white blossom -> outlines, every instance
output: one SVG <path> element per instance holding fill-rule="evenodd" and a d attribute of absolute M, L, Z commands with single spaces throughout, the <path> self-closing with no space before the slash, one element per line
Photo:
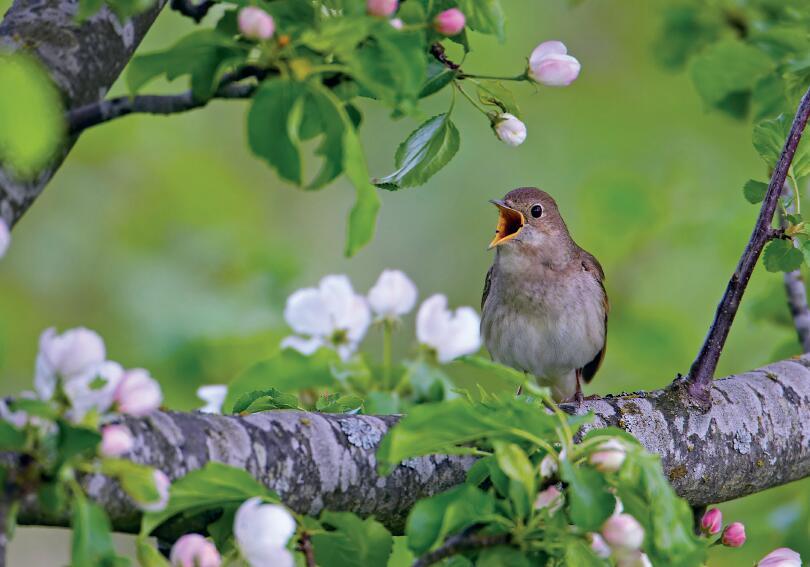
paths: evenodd
<path fill-rule="evenodd" d="M 170 557 L 170 561 L 173 567 L 219 567 L 221 564 L 221 557 L 214 544 L 200 534 L 191 533 L 182 536 L 176 541 L 171 550 Z"/>
<path fill-rule="evenodd" d="M 579 61 L 572 56 L 568 55 L 566 45 L 559 41 L 547 41 L 538 45 L 530 55 L 528 75 L 534 80 L 548 86 L 567 86 L 578 77 L 581 67 Z"/>
<path fill-rule="evenodd" d="M 547 509 L 550 516 L 562 507 L 564 500 L 563 494 L 554 485 L 537 494 L 534 504 L 534 509 L 538 510 Z"/>
<path fill-rule="evenodd" d="M 40 337 L 39 350 L 36 361 L 35 388 L 42 399 L 51 399 L 56 389 L 57 380 L 61 378 L 65 384 L 74 379 L 83 378 L 93 374 L 98 366 L 105 360 L 105 349 L 104 342 L 98 334 L 91 330 L 81 327 L 65 331 L 60 336 L 54 328 L 46 329 Z"/>
<path fill-rule="evenodd" d="M 296 531 L 296 524 L 294 519 L 284 506 L 263 503 L 260 497 L 254 497 L 245 501 L 236 512 L 233 530 L 237 545 L 243 557 L 252 567 L 277 566 L 293 565 L 292 556 L 286 548 L 288 542 Z"/>
<path fill-rule="evenodd" d="M 69 415 L 70 419 L 76 422 L 81 421 L 88 412 L 94 410 L 100 415 L 108 411 L 112 407 L 114 394 L 120 381 L 124 374 L 124 370 L 118 362 L 106 361 L 97 365 L 91 370 L 84 374 L 64 382 L 63 389 L 71 405 L 71 409 Z"/>
<path fill-rule="evenodd" d="M 306 355 L 312 354 L 321 346 L 335 349 L 343 361 L 348 360 L 355 351 L 366 332 L 371 321 L 370 309 L 366 301 L 362 296 L 355 294 L 348 278 L 344 275 L 331 275 L 323 278 L 320 282 L 318 288 L 305 288 L 296 291 L 288 298 L 284 312 L 285 320 L 298 335 L 289 336 L 282 341 L 282 348 L 292 348 Z"/>
<path fill-rule="evenodd" d="M 372 310 L 378 317 L 393 319 L 408 313 L 414 308 L 418 293 L 417 288 L 404 272 L 397 270 L 384 270 L 368 294 L 368 302 Z"/>
<path fill-rule="evenodd" d="M 137 417 L 141 417 L 158 409 L 162 401 L 162 392 L 159 384 L 143 369 L 133 369 L 125 372 L 118 384 L 113 397 L 119 412 Z"/>
<path fill-rule="evenodd" d="M 480 326 L 480 320 L 478 314 L 470 307 L 460 307 L 453 313 L 447 309 L 447 299 L 444 295 L 436 294 L 425 300 L 420 307 L 417 315 L 416 326 L 417 337 L 420 343 L 427 346 L 435 351 L 439 362 L 446 363 L 460 356 L 475 353 L 481 347 Z"/>
<path fill-rule="evenodd" d="M 623 550 L 638 550 L 642 545 L 644 538 L 644 530 L 637 520 L 633 516 L 623 513 L 613 515 L 607 519 L 602 528 L 602 536 L 611 548 L 619 548 Z"/>
<path fill-rule="evenodd" d="M 221 414 L 223 404 L 227 396 L 228 389 L 226 385 L 216 384 L 218 385 L 207 385 L 199 387 L 196 392 L 197 397 L 207 403 L 198 410 L 203 413 Z"/>
<path fill-rule="evenodd" d="M 100 452 L 103 456 L 110 457 L 119 457 L 131 451 L 134 445 L 134 439 L 130 431 L 126 426 L 118 424 L 111 424 L 103 427 L 101 431 L 102 437 L 100 448 Z"/>
<path fill-rule="evenodd" d="M 601 472 L 616 472 L 621 468 L 626 456 L 626 448 L 622 442 L 617 439 L 611 439 L 599 445 L 596 450 L 589 456 L 589 463 Z"/>
<path fill-rule="evenodd" d="M 509 146 L 514 147 L 521 145 L 525 140 L 527 136 L 527 129 L 525 124 L 519 119 L 511 113 L 502 113 L 497 115 L 493 121 L 492 126 L 498 138 Z"/>
<path fill-rule="evenodd" d="M 789 548 L 784 547 L 776 549 L 767 555 L 757 563 L 757 567 L 801 567 L 802 563 L 801 556 L 796 552 Z"/>

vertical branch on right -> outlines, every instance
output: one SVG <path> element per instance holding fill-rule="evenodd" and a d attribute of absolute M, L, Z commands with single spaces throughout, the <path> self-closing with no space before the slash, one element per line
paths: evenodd
<path fill-rule="evenodd" d="M 804 354 L 810 352 L 810 308 L 808 302 L 805 282 L 800 268 L 784 273 L 783 279 L 787 302 L 800 345 Z M 796 199 L 800 198 L 795 193 L 789 182 L 785 182 L 782 195 L 787 204 L 784 211 L 780 209 L 779 214 L 780 225 L 784 231 L 789 225 L 786 215 L 796 214 Z M 796 242 L 792 238 L 795 247 Z"/>

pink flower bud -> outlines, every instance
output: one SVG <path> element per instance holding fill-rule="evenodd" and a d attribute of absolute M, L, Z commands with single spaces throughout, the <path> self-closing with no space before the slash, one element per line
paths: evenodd
<path fill-rule="evenodd" d="M 627 553 L 621 553 L 616 556 L 616 567 L 652 567 L 652 564 L 647 555 L 639 551 L 635 551 Z"/>
<path fill-rule="evenodd" d="M 621 468 L 626 456 L 626 450 L 624 445 L 618 439 L 610 439 L 604 443 L 600 444 L 595 452 L 590 455 L 589 462 L 598 470 L 602 472 L 616 472 Z"/>
<path fill-rule="evenodd" d="M 549 515 L 553 515 L 563 504 L 563 495 L 554 485 L 538 493 L 534 505 L 534 510 L 548 509 Z"/>
<path fill-rule="evenodd" d="M 611 516 L 604 524 L 601 531 L 606 542 L 612 547 L 627 550 L 638 550 L 642 545 L 644 538 L 644 530 L 637 520 L 632 515 L 622 513 Z"/>
<path fill-rule="evenodd" d="M 184 535 L 177 540 L 171 550 L 170 559 L 172 566 L 177 567 L 219 567 L 221 564 L 221 557 L 214 544 L 199 534 L 193 533 Z"/>
<path fill-rule="evenodd" d="M 609 558 L 611 554 L 611 550 L 610 548 L 600 534 L 596 533 L 587 533 L 586 538 L 590 541 L 590 546 L 595 555 L 603 559 Z"/>
<path fill-rule="evenodd" d="M 119 382 L 114 395 L 114 399 L 119 412 L 137 417 L 144 416 L 159 408 L 162 401 L 162 394 L 159 384 L 143 369 L 134 369 L 126 372 Z"/>
<path fill-rule="evenodd" d="M 149 512 L 159 512 L 166 508 L 169 500 L 169 489 L 171 485 L 170 479 L 162 471 L 155 469 L 153 475 L 155 486 L 159 495 L 158 499 L 154 501 L 144 502 L 137 502 L 138 506 L 144 511 Z"/>
<path fill-rule="evenodd" d="M 400 30 L 404 27 L 404 23 L 402 19 L 398 18 L 394 18 L 389 21 L 389 24 L 395 29 Z"/>
<path fill-rule="evenodd" d="M 567 54 L 567 47 L 560 41 L 547 41 L 537 46 L 530 55 L 528 75 L 536 82 L 549 86 L 567 86 L 577 78 L 580 71 L 581 65 L 577 59 Z"/>
<path fill-rule="evenodd" d="M 801 567 L 802 563 L 800 555 L 791 549 L 787 548 L 778 548 L 767 555 L 757 563 L 757 567 Z"/>
<path fill-rule="evenodd" d="M 11 239 L 11 235 L 8 226 L 4 220 L 0 218 L 0 259 L 4 256 L 7 249 L 10 243 Z"/>
<path fill-rule="evenodd" d="M 712 508 L 703 515 L 700 526 L 703 533 L 707 535 L 717 535 L 722 529 L 723 524 L 722 519 L 722 514 L 720 510 L 716 508 Z"/>
<path fill-rule="evenodd" d="M 113 424 L 102 427 L 102 439 L 100 447 L 100 451 L 103 456 L 110 457 L 118 457 L 132 450 L 134 444 L 134 440 L 131 433 L 128 428 L 122 425 Z"/>
<path fill-rule="evenodd" d="M 367 0 L 366 7 L 369 15 L 381 17 L 387 17 L 393 14 L 398 9 L 398 0 Z"/>
<path fill-rule="evenodd" d="M 275 29 L 275 23 L 273 17 L 263 10 L 257 7 L 250 6 L 242 9 L 238 15 L 238 27 L 241 34 L 248 39 L 259 40 L 265 40 L 269 39 L 274 35 Z"/>
<path fill-rule="evenodd" d="M 527 134 L 527 130 L 525 124 L 515 116 L 509 113 L 502 113 L 495 118 L 492 125 L 497 137 L 502 141 L 509 146 L 514 147 L 521 145 L 525 141 Z"/>
<path fill-rule="evenodd" d="M 746 539 L 745 528 L 743 524 L 738 522 L 735 522 L 728 525 L 723 532 L 721 540 L 723 545 L 731 547 L 740 547 L 745 543 Z"/>
<path fill-rule="evenodd" d="M 463 13 L 459 10 L 455 8 L 451 8 L 440 13 L 434 18 L 434 27 L 438 33 L 448 36 L 453 36 L 458 34 L 465 28 L 466 19 Z"/>

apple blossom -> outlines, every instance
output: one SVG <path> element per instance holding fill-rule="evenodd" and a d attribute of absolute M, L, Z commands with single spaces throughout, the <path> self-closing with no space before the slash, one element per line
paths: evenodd
<path fill-rule="evenodd" d="M 110 457 L 119 457 L 131 451 L 134 445 L 134 439 L 130 431 L 126 426 L 118 424 L 111 424 L 103 427 L 101 431 L 102 439 L 100 446 L 100 452 L 103 456 Z"/>
<path fill-rule="evenodd" d="M 447 309 L 447 298 L 441 294 L 436 294 L 425 300 L 421 305 L 417 314 L 416 325 L 416 332 L 419 342 L 435 351 L 439 362 L 446 363 L 460 356 L 476 352 L 481 347 L 480 326 L 480 320 L 478 314 L 470 307 L 460 307 L 453 313 Z"/>
<path fill-rule="evenodd" d="M 368 294 L 368 302 L 373 312 L 380 318 L 394 319 L 411 311 L 415 305 L 418 293 L 415 284 L 401 270 L 384 270 Z"/>
<path fill-rule="evenodd" d="M 82 376 L 71 379 L 63 384 L 63 390 L 70 403 L 71 407 L 69 414 L 70 419 L 77 422 L 82 420 L 87 413 L 94 410 L 101 415 L 108 411 L 112 405 L 115 392 L 120 381 L 124 374 L 124 370 L 118 362 L 106 361 L 98 365 L 91 371 Z"/>
<path fill-rule="evenodd" d="M 10 244 L 11 239 L 11 235 L 8 226 L 4 220 L 0 218 L 0 259 L 4 256 Z"/>
<path fill-rule="evenodd" d="M 534 81 L 549 86 L 567 86 L 576 79 L 580 71 L 581 65 L 577 59 L 567 54 L 567 47 L 560 41 L 546 41 L 537 46 L 530 55 L 528 74 Z"/>
<path fill-rule="evenodd" d="M 466 23 L 466 19 L 463 13 L 455 7 L 441 12 L 434 18 L 434 27 L 436 31 L 446 36 L 453 36 L 459 34 L 464 28 Z"/>
<path fill-rule="evenodd" d="M 632 515 L 621 513 L 612 515 L 603 525 L 601 531 L 603 537 L 611 548 L 620 548 L 623 550 L 638 550 L 642 545 L 644 538 L 644 530 L 637 520 Z"/>
<path fill-rule="evenodd" d="M 219 567 L 221 564 L 221 557 L 214 544 L 200 534 L 191 533 L 182 536 L 176 541 L 171 550 L 170 559 L 172 566 L 177 567 Z"/>
<path fill-rule="evenodd" d="M 611 439 L 597 446 L 597 450 L 590 455 L 588 462 L 601 472 L 615 472 L 619 470 L 625 459 L 626 455 L 626 449 L 623 443 L 617 439 Z"/>
<path fill-rule="evenodd" d="M 207 385 L 199 387 L 196 392 L 197 396 L 207 404 L 198 410 L 203 413 L 221 414 L 223 404 L 227 395 L 228 390 L 227 385 Z"/>
<path fill-rule="evenodd" d="M 381 17 L 387 17 L 393 14 L 398 9 L 398 0 L 367 0 L 366 7 L 369 15 Z"/>
<path fill-rule="evenodd" d="M 237 545 L 242 555 L 252 567 L 262 567 L 268 565 L 293 565 L 292 556 L 286 548 L 288 542 L 296 531 L 296 522 L 290 513 L 282 506 L 274 504 L 266 504 L 258 497 L 254 497 L 245 501 L 238 509 L 235 516 L 233 530 Z"/>
<path fill-rule="evenodd" d="M 324 346 L 335 349 L 343 361 L 350 359 L 366 332 L 371 321 L 371 316 L 368 304 L 362 296 L 355 294 L 348 278 L 344 275 L 329 275 L 320 280 L 318 288 L 308 288 L 297 290 L 287 300 L 284 315 L 285 319 L 292 329 L 304 337 L 294 335 L 284 339 L 281 344 L 282 348 L 292 348 L 306 355 L 312 354 L 319 348 Z"/>
<path fill-rule="evenodd" d="M 507 145 L 512 147 L 516 147 L 522 144 L 525 140 L 527 136 L 527 130 L 525 124 L 515 116 L 509 113 L 500 113 L 492 120 L 492 127 L 495 132 L 497 137 Z"/>
<path fill-rule="evenodd" d="M 141 510 L 148 512 L 159 512 L 165 509 L 169 500 L 169 489 L 171 485 L 171 481 L 162 471 L 155 469 L 153 475 L 154 484 L 159 496 L 157 500 L 145 502 L 137 501 L 136 503 Z"/>
<path fill-rule="evenodd" d="M 404 21 L 400 18 L 391 18 L 393 19 L 389 20 L 389 24 L 394 28 L 398 30 L 399 30 L 403 29 L 404 25 Z"/>
<path fill-rule="evenodd" d="M 757 567 L 801 567 L 802 563 L 801 556 L 796 552 L 789 548 L 782 547 L 784 548 L 778 548 L 767 555 L 757 563 Z"/>
<path fill-rule="evenodd" d="M 57 381 L 60 377 L 65 383 L 73 379 L 85 377 L 95 371 L 96 367 L 104 361 L 106 353 L 104 343 L 101 337 L 93 331 L 82 327 L 66 330 L 61 336 L 54 328 L 47 329 L 41 334 L 39 342 L 39 350 L 36 361 L 35 388 L 42 399 L 50 399 L 55 392 Z"/>
<path fill-rule="evenodd" d="M 745 543 L 746 539 L 745 528 L 743 524 L 739 522 L 735 522 L 728 525 L 723 532 L 721 540 L 723 545 L 730 547 L 740 547 Z"/>
<path fill-rule="evenodd" d="M 711 535 L 716 535 L 722 530 L 723 524 L 721 511 L 716 508 L 712 508 L 703 515 L 700 525 L 701 530 L 704 534 Z"/>
<path fill-rule="evenodd" d="M 265 40 L 269 39 L 274 35 L 275 29 L 275 23 L 272 16 L 260 8 L 253 6 L 248 6 L 239 11 L 237 18 L 239 31 L 245 38 L 256 40 Z"/>
<path fill-rule="evenodd" d="M 557 461 L 551 454 L 546 454 L 548 455 L 544 456 L 540 463 L 539 469 L 541 478 L 546 479 L 551 478 L 557 472 L 558 468 Z"/>
<path fill-rule="evenodd" d="M 537 494 L 534 504 L 534 510 L 548 509 L 549 515 L 553 515 L 556 511 L 560 509 L 563 504 L 563 494 L 554 485 Z"/>
<path fill-rule="evenodd" d="M 626 553 L 618 553 L 616 556 L 616 567 L 652 567 L 652 564 L 648 557 L 645 553 L 638 551 L 633 551 Z"/>
<path fill-rule="evenodd" d="M 590 546 L 595 555 L 604 559 L 608 558 L 611 554 L 611 550 L 610 548 L 600 534 L 593 532 L 586 534 L 586 537 L 590 543 Z"/>
<path fill-rule="evenodd" d="M 145 369 L 133 369 L 125 372 L 117 386 L 114 397 L 119 412 L 137 417 L 141 417 L 158 409 L 162 401 L 162 394 L 160 386 Z"/>

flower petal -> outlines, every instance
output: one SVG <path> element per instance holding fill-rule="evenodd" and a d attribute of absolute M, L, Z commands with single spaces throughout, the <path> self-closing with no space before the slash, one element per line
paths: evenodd
<path fill-rule="evenodd" d="M 438 350 L 450 325 L 450 314 L 447 308 L 447 298 L 441 294 L 435 294 L 424 301 L 421 305 L 417 314 L 416 325 L 416 331 L 418 342 Z"/>
<path fill-rule="evenodd" d="M 325 344 L 322 338 L 316 337 L 308 339 L 293 335 L 283 339 L 280 345 L 282 349 L 287 348 L 293 349 L 306 356 L 310 356 L 322 346 Z"/>
<path fill-rule="evenodd" d="M 464 355 L 475 353 L 481 347 L 480 326 L 480 320 L 478 314 L 470 307 L 463 307 L 456 310 L 451 321 L 442 345 L 438 347 L 438 357 L 440 362 L 445 363 Z"/>
<path fill-rule="evenodd" d="M 298 290 L 288 297 L 284 313 L 284 317 L 288 324 L 295 332 L 303 334 L 323 337 L 331 335 L 334 328 L 333 323 L 329 316 L 328 307 L 325 303 L 319 290 L 314 288 L 307 288 Z"/>
<path fill-rule="evenodd" d="M 567 48 L 564 43 L 556 40 L 551 40 L 540 43 L 532 52 L 529 59 L 529 66 L 534 67 L 551 54 L 563 55 L 567 54 Z"/>
<path fill-rule="evenodd" d="M 412 310 L 415 305 L 418 293 L 416 287 L 403 271 L 397 270 L 384 270 L 368 294 L 368 301 L 373 311 L 380 317 L 394 317 L 406 314 Z"/>
<path fill-rule="evenodd" d="M 352 303 L 355 296 L 351 283 L 348 277 L 344 275 L 330 275 L 322 278 L 319 284 L 319 289 L 321 297 L 331 322 L 331 327 L 330 331 L 337 329 L 347 329 L 352 307 Z"/>

